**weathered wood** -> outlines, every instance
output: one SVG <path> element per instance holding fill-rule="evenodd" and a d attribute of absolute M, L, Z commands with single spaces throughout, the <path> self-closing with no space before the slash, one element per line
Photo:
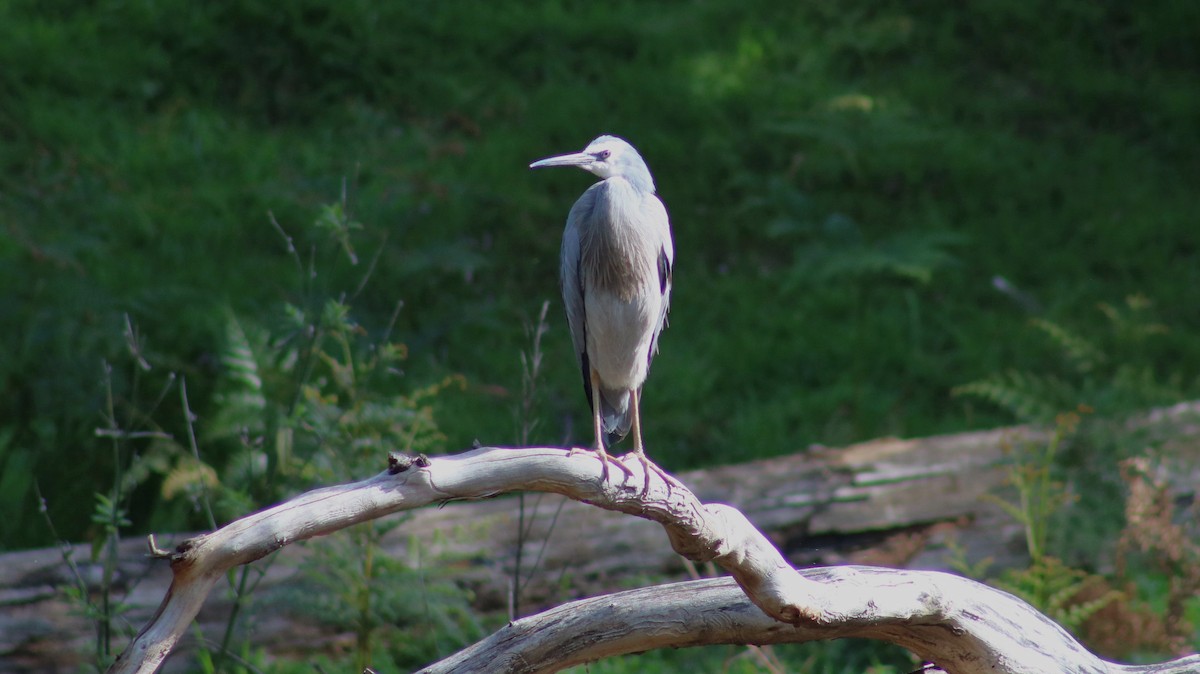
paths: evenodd
<path fill-rule="evenodd" d="M 949 674 L 1182 674 L 1200 671 L 1200 656 L 1194 655 L 1147 668 L 1108 663 L 1085 650 L 1060 627 L 1014 596 L 960 577 L 938 572 L 896 570 L 846 565 L 801 570 L 803 576 L 835 591 L 837 599 L 819 623 L 789 625 L 770 619 L 747 600 L 736 584 L 727 579 L 710 579 L 650 587 L 576 601 L 511 623 L 482 641 L 418 672 L 422 674 L 546 674 L 577 664 L 650 649 L 719 644 L 766 644 L 797 643 L 838 638 L 870 638 L 898 644 Z"/>
<path fill-rule="evenodd" d="M 813 448 L 795 455 L 679 475 L 702 501 L 729 503 L 742 511 L 779 546 L 791 563 L 799 566 L 850 562 L 928 569 L 946 569 L 946 539 L 957 539 L 972 560 L 990 556 L 1001 566 L 1024 563 L 1021 531 L 979 495 L 1003 486 L 1003 445 L 1045 438 L 1039 430 L 1019 427 L 910 440 L 880 440 L 839 449 Z M 526 496 L 527 510 L 537 510 L 524 550 L 525 567 L 540 557 L 540 569 L 523 593 L 523 612 L 628 585 L 631 578 L 687 578 L 681 559 L 669 549 L 658 526 L 546 494 Z M 43 672 L 70 670 L 89 654 L 92 631 L 56 590 L 71 584 L 57 548 L 0 554 L 0 671 Z M 385 551 L 396 559 L 410 559 L 409 542 L 415 540 L 426 560 L 450 553 L 456 558 L 454 576 L 473 590 L 481 608 L 504 609 L 516 550 L 517 508 L 513 496 L 481 501 L 459 502 L 404 515 L 410 518 L 385 541 Z M 294 653 L 325 649 L 351 638 L 321 627 L 273 601 L 279 589 L 295 583 L 298 565 L 315 543 L 285 547 L 256 568 L 266 570 L 254 600 L 262 610 L 247 617 L 254 643 L 270 652 Z M 126 629 L 131 632 L 151 616 L 172 578 L 166 564 L 148 559 L 144 539 L 122 541 L 116 589 L 130 607 Z M 1136 423 L 1196 448 L 1198 402 L 1156 411 Z M 207 635 L 220 635 L 230 599 L 221 581 L 196 620 Z M 86 563 L 89 546 L 76 545 L 73 554 L 88 579 L 99 581 L 99 569 Z M 1194 494 L 1196 478 L 1179 474 L 1180 495 Z M 160 537 L 160 544 L 168 548 L 190 536 Z"/>
<path fill-rule="evenodd" d="M 255 561 L 286 545 L 396 512 L 457 499 L 472 498 L 510 491 L 540 491 L 558 493 L 602 508 L 654 521 L 663 526 L 676 552 L 698 563 L 713 562 L 731 574 L 751 601 L 774 619 L 794 625 L 820 619 L 833 599 L 829 589 L 798 574 L 767 539 L 737 510 L 724 504 L 703 504 L 682 485 L 671 486 L 636 460 L 623 462 L 628 475 L 616 470 L 601 472 L 602 464 L 593 455 L 550 448 L 481 448 L 463 454 L 414 462 L 403 456 L 393 460 L 393 469 L 360 482 L 315 490 L 180 544 L 173 553 L 155 551 L 155 555 L 170 560 L 174 580 L 153 618 L 141 629 L 108 671 L 114 674 L 155 672 L 193 622 L 213 586 L 232 568 Z"/>

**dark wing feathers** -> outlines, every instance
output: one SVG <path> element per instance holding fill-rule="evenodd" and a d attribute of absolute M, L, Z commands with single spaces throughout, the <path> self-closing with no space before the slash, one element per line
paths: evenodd
<path fill-rule="evenodd" d="M 660 248 L 657 264 L 660 287 L 660 292 L 665 295 L 672 282 L 672 262 L 667 255 L 665 248 Z"/>

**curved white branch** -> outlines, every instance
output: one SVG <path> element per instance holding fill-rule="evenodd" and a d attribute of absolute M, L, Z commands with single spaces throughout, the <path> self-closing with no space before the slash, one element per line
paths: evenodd
<path fill-rule="evenodd" d="M 750 629 L 756 638 L 729 638 L 740 643 L 769 643 L 765 634 L 809 634 L 808 639 L 862 635 L 893 641 L 921 655 L 937 653 L 939 665 L 949 672 L 1048 672 L 1069 670 L 1031 669 L 1009 663 L 1039 662 L 1037 644 L 1053 642 L 1052 657 L 1078 658 L 1076 672 L 1111 672 L 1049 620 L 1009 596 L 1008 601 L 1025 607 L 1018 613 L 988 610 L 999 592 L 954 576 L 849 567 L 796 572 L 762 534 L 736 509 L 719 504 L 702 504 L 687 488 L 669 486 L 654 474 L 648 494 L 641 496 L 644 476 L 640 462 L 627 461 L 632 476 L 610 469 L 608 481 L 600 482 L 600 463 L 588 453 L 571 455 L 558 448 L 483 448 L 462 454 L 430 460 L 392 456 L 392 469 L 364 481 L 315 490 L 184 543 L 169 555 L 174 580 L 158 611 L 110 668 L 110 672 L 154 672 L 190 625 L 214 585 L 229 568 L 258 560 L 280 547 L 395 512 L 450 500 L 482 498 L 508 491 L 545 491 L 661 523 L 675 551 L 697 562 L 714 561 L 730 573 L 741 589 L 726 598 L 726 605 L 741 596 L 741 611 L 759 621 Z M 671 605 L 642 604 L 633 608 L 652 612 L 660 622 L 680 625 L 733 619 L 723 610 L 700 612 L 693 596 Z M 646 633 L 611 640 L 611 647 L 644 650 L 658 646 Z M 524 668 L 499 670 L 487 659 L 487 671 L 552 671 L 523 654 L 515 656 Z M 618 606 L 611 597 L 599 597 L 589 606 Z M 606 652 L 589 650 L 583 660 L 598 658 Z M 428 671 L 485 671 L 484 669 L 433 669 Z M 762 611 L 750 611 L 745 597 Z M 1082 662 L 1100 663 L 1089 670 Z M 520 620 L 510 630 L 530 623 Z"/>
<path fill-rule="evenodd" d="M 767 617 L 747 599 L 737 584 L 726 578 L 699 580 L 639 589 L 572 602 L 514 622 L 476 644 L 422 670 L 417 674 L 528 674 L 549 673 L 589 661 L 653 649 L 719 644 L 782 644 L 841 638 L 872 638 L 900 645 L 951 674 L 1194 674 L 1200 666 L 1200 655 L 1144 667 L 1111 664 L 1089 653 L 1057 625 L 1014 596 L 967 579 L 943 573 L 843 566 L 801 570 L 800 575 L 838 591 L 837 609 L 818 624 L 788 625 Z"/>

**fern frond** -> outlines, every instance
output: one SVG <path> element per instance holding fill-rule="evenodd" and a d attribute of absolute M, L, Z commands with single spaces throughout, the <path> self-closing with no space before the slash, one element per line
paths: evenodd
<path fill-rule="evenodd" d="M 1069 629 L 1073 630 L 1081 626 L 1101 610 L 1113 602 L 1125 598 L 1125 594 L 1115 589 L 1110 590 L 1099 597 L 1088 601 L 1075 604 L 1067 607 L 1060 613 L 1059 622 Z"/>
<path fill-rule="evenodd" d="M 262 387 L 262 381 L 249 337 L 241 323 L 232 315 L 227 318 L 226 331 L 226 348 L 221 357 L 222 364 L 226 367 L 226 376 L 232 381 L 236 382 L 249 390 L 261 393 Z"/>
<path fill-rule="evenodd" d="M 1018 504 L 1010 503 L 991 493 L 985 493 L 979 498 L 995 505 L 1001 509 L 1015 521 L 1023 526 L 1029 526 L 1029 516 Z"/>
<path fill-rule="evenodd" d="M 1117 368 L 1113 375 L 1111 386 L 1112 395 L 1131 407 L 1146 407 L 1163 404 L 1167 404 L 1183 399 L 1185 395 L 1178 374 L 1168 377 L 1164 382 L 1150 365 L 1125 364 Z"/>
<path fill-rule="evenodd" d="M 1083 373 L 1091 372 L 1098 365 L 1105 361 L 1105 355 L 1103 350 L 1087 339 L 1057 323 L 1044 319 L 1032 319 L 1031 324 L 1045 334 L 1063 351 L 1067 358 L 1075 367 L 1078 372 Z"/>
<path fill-rule="evenodd" d="M 1074 406 L 1072 387 L 1055 376 L 1035 374 L 1013 370 L 953 388 L 951 392 L 953 396 L 969 396 L 983 399 L 1011 412 L 1021 421 L 1050 421 L 1059 412 Z"/>
<path fill-rule="evenodd" d="M 1089 577 L 1084 571 L 1067 566 L 1055 558 L 1045 558 L 1044 562 L 1039 570 L 1043 578 L 1043 586 L 1046 610 L 1056 615 L 1061 615 L 1070 604 L 1071 599 L 1081 592 L 1089 582 Z"/>
<path fill-rule="evenodd" d="M 1057 558 L 1046 557 L 1027 568 L 1007 572 L 993 584 L 1023 599 L 1070 631 L 1076 631 L 1085 622 L 1109 604 L 1124 597 L 1122 591 L 1110 590 L 1093 599 L 1079 600 L 1088 588 L 1104 581 L 1101 577 L 1069 566 Z"/>
<path fill-rule="evenodd" d="M 1119 341 L 1132 344 L 1137 343 L 1151 336 L 1171 333 L 1169 327 L 1162 323 L 1154 321 L 1152 313 L 1153 303 L 1149 298 L 1140 294 L 1126 296 L 1123 308 L 1106 303 L 1098 303 L 1098 308 L 1110 322 L 1112 331 Z"/>
<path fill-rule="evenodd" d="M 963 237 L 957 233 L 945 231 L 900 233 L 882 241 L 871 243 L 853 242 L 812 246 L 796 259 L 786 286 L 790 288 L 809 282 L 827 283 L 836 280 L 855 280 L 869 277 L 892 276 L 927 285 L 937 271 L 958 264 L 959 260 L 948 249 L 963 242 Z"/>
<path fill-rule="evenodd" d="M 219 482 L 216 471 L 210 466 L 194 459 L 183 460 L 165 476 L 161 489 L 163 497 L 169 500 L 180 494 L 194 493 L 203 490 L 216 488 Z"/>
<path fill-rule="evenodd" d="M 267 401 L 262 372 L 260 354 L 267 350 L 265 335 L 244 326 L 231 312 L 226 321 L 224 350 L 221 355 L 221 362 L 224 367 L 215 398 L 218 408 L 206 432 L 212 437 L 226 437 L 239 434 L 245 430 L 262 430 Z"/>

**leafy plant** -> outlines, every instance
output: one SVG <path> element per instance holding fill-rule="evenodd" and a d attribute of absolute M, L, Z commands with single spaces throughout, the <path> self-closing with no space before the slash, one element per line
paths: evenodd
<path fill-rule="evenodd" d="M 1071 567 L 1055 557 L 1045 556 L 1032 562 L 1029 567 L 1014 571 L 1007 571 L 994 581 L 995 585 L 1020 597 L 1069 631 L 1079 634 L 1087 621 L 1114 602 L 1127 600 L 1123 592 L 1111 588 L 1103 577 L 1094 573 Z"/>
<path fill-rule="evenodd" d="M 103 426 L 95 429 L 95 435 L 108 443 L 112 471 L 107 491 L 93 494 L 90 558 L 87 562 L 76 561 L 72 547 L 60 536 L 39 484 L 33 484 L 46 528 L 57 541 L 65 564 L 74 583 L 63 590 L 74 609 L 93 624 L 95 633 L 91 666 L 100 672 L 111 663 L 120 644 L 117 638 L 132 635 L 132 627 L 122 618 L 128 609 L 117 576 L 120 538 L 132 524 L 130 509 L 136 490 L 158 472 L 160 464 L 148 448 L 168 436 L 153 419 L 159 407 L 177 382 L 173 372 L 162 376 L 162 386 L 154 397 L 145 398 L 142 387 L 151 374 L 157 375 L 138 332 L 127 315 L 124 333 L 129 366 L 129 378 L 125 396 L 118 397 L 113 365 L 103 362 L 103 379 L 107 395 Z M 99 572 L 86 575 L 80 569 L 83 563 Z"/>
<path fill-rule="evenodd" d="M 1069 631 L 1079 633 L 1087 621 L 1113 602 L 1126 600 L 1124 594 L 1111 588 L 1102 576 L 1069 565 L 1049 553 L 1050 529 L 1062 521 L 1061 514 L 1064 508 L 1074 502 L 1074 497 L 1054 475 L 1057 465 L 1056 459 L 1064 443 L 1075 434 L 1085 410 L 1059 414 L 1050 436 L 1042 446 L 1008 447 L 1012 462 L 1008 469 L 1008 483 L 1016 490 L 1016 500 L 1009 501 L 992 494 L 986 496 L 1023 527 L 1030 562 L 1027 567 L 1005 570 L 992 581 L 994 585 L 1020 597 Z M 986 572 L 987 560 L 969 567 L 961 550 L 955 565 L 962 572 L 979 578 Z"/>
<path fill-rule="evenodd" d="M 514 413 L 518 428 L 517 441 L 519 446 L 528 446 L 539 424 L 538 407 L 540 400 L 538 386 L 543 364 L 542 340 L 549 328 L 546 318 L 551 303 L 544 300 L 535 323 L 527 323 L 525 331 L 530 343 L 529 349 L 520 351 L 521 373 L 521 395 Z M 538 515 L 538 507 L 541 503 L 541 495 L 531 498 L 532 504 L 527 503 L 526 493 L 521 492 L 517 497 L 518 503 L 517 532 L 509 601 L 509 619 L 515 619 L 521 616 L 522 591 L 537 572 L 551 532 L 566 501 L 560 499 L 552 515 L 551 523 L 536 557 L 528 569 L 524 568 L 524 552 L 530 531 Z"/>
<path fill-rule="evenodd" d="M 1060 372 L 1011 370 L 953 388 L 953 395 L 983 399 L 1007 410 L 1020 420 L 1046 422 L 1062 411 L 1085 405 L 1106 415 L 1118 415 L 1123 410 L 1134 410 L 1176 401 L 1185 396 L 1178 373 L 1165 377 L 1159 375 L 1139 356 L 1150 339 L 1169 333 L 1169 329 L 1151 315 L 1152 303 L 1143 295 L 1129 295 L 1120 307 L 1101 302 L 1097 307 L 1107 321 L 1108 332 L 1089 337 L 1078 331 L 1044 318 L 1031 319 L 1030 326 L 1057 348 L 1064 366 Z"/>
<path fill-rule="evenodd" d="M 68 590 L 75 604 L 97 627 L 95 665 L 100 670 L 110 662 L 124 606 L 113 592 L 118 537 L 132 524 L 127 511 L 134 489 L 157 478 L 164 503 L 186 502 L 210 527 L 317 484 L 361 478 L 365 472 L 378 470 L 388 450 L 414 453 L 439 451 L 443 439 L 433 417 L 433 402 L 445 388 L 462 386 L 458 376 L 412 390 L 402 376 L 407 347 L 390 339 L 400 305 L 381 332 L 371 333 L 358 324 L 345 294 L 328 299 L 314 283 L 316 255 L 305 265 L 287 235 L 283 234 L 297 268 L 299 302 L 286 304 L 273 331 L 228 310 L 215 415 L 199 424 L 189 401 L 187 379 L 168 372 L 155 400 L 141 400 L 141 376 L 156 370 L 130 320 L 126 328 L 132 375 L 128 398 L 115 397 L 111 367 L 104 370 L 110 382 L 106 423 L 97 433 L 111 442 L 113 473 L 111 490 L 95 495 L 93 557 L 102 572 L 96 587 L 84 581 L 64 544 L 64 560 L 75 571 L 76 585 Z M 452 644 L 479 633 L 462 593 L 440 579 L 426 581 L 429 573 L 380 556 L 381 540 L 402 521 L 368 523 L 330 539 L 305 563 L 304 578 L 321 589 L 320 616 L 351 628 L 355 634 L 354 665 L 361 672 L 381 653 L 375 640 L 378 631 L 398 622 L 430 628 L 438 635 L 459 634 Z M 231 570 L 227 585 L 233 604 L 222 633 L 215 640 L 199 634 L 199 662 L 206 672 L 245 670 L 253 656 L 240 628 L 256 602 L 254 593 L 270 562 Z M 357 264 L 351 234 L 362 226 L 349 226 L 344 204 L 323 207 L 313 229 L 328 234 L 351 265 Z M 172 391 L 178 391 L 182 421 L 178 434 L 167 433 L 159 422 L 160 405 Z M 366 284 L 370 268 L 357 288 Z"/>
<path fill-rule="evenodd" d="M 310 283 L 317 275 L 313 262 L 304 263 L 279 222 L 272 220 L 296 263 L 300 302 L 286 304 L 273 331 L 229 313 L 227 321 L 224 376 L 217 392 L 218 410 L 204 437 L 207 443 L 234 441 L 236 448 L 215 490 L 224 517 L 241 513 L 249 503 L 269 503 L 314 484 L 347 481 L 379 469 L 388 450 L 415 453 L 440 451 L 443 439 L 434 420 L 432 404 L 443 390 L 463 384 L 457 376 L 411 391 L 402 373 L 408 347 L 390 340 L 400 304 L 383 330 L 373 333 L 359 324 L 345 292 L 329 299 Z M 302 592 L 285 594 L 291 604 L 354 633 L 353 667 L 361 672 L 384 654 L 376 639 L 381 630 L 434 626 L 458 634 L 475 634 L 466 623 L 453 632 L 448 615 L 469 616 L 463 593 L 381 554 L 382 541 L 403 519 L 367 523 L 320 541 L 302 566 Z M 348 218 L 345 203 L 323 207 L 312 228 L 330 234 L 347 263 L 358 264 L 351 235 L 364 227 Z M 185 488 L 209 489 L 205 483 L 187 485 L 186 476 L 210 473 L 179 465 L 168 482 Z M 231 587 L 235 587 L 235 615 L 252 586 L 244 570 Z M 229 646 L 231 620 L 212 664 L 217 671 Z M 367 285 L 371 268 L 357 284 L 360 290 Z"/>
<path fill-rule="evenodd" d="M 1131 582 L 1139 599 L 1146 603 L 1135 620 L 1125 620 L 1124 624 L 1138 625 L 1139 629 L 1118 639 L 1113 633 L 1103 634 L 1112 646 L 1121 646 L 1126 655 L 1135 649 L 1157 650 L 1178 655 L 1194 652 L 1200 642 L 1200 624 L 1196 620 L 1200 612 L 1200 552 L 1195 501 L 1182 514 L 1178 510 L 1167 474 L 1173 462 L 1169 459 L 1154 459 L 1148 456 L 1139 456 L 1122 461 L 1121 474 L 1129 490 L 1125 505 L 1126 525 L 1117 547 L 1117 576 Z M 1135 613 L 1139 607 L 1134 607 L 1126 613 Z"/>
<path fill-rule="evenodd" d="M 64 536 L 80 540 L 92 523 L 67 507 L 106 489 L 109 453 L 91 451 L 104 396 L 95 363 L 115 359 L 126 312 L 155 339 L 162 366 L 189 378 L 193 412 L 208 421 L 221 405 L 213 397 L 229 310 L 278 336 L 269 316 L 290 288 L 292 261 L 259 221 L 272 208 L 284 223 L 312 219 L 352 173 L 353 209 L 330 204 L 324 222 L 294 242 L 307 269 L 314 243 L 367 260 L 360 222 L 388 235 L 373 276 L 377 288 L 402 288 L 409 307 L 397 325 L 419 356 L 405 363 L 410 378 L 425 384 L 462 371 L 480 385 L 450 407 L 475 424 L 444 428 L 454 447 L 511 432 L 511 405 L 497 404 L 495 391 L 517 380 L 516 365 L 494 353 L 516 353 L 524 339 L 508 320 L 553 288 L 558 229 L 580 177 L 534 186 L 518 168 L 541 148 L 572 147 L 604 129 L 629 136 L 648 157 L 676 226 L 680 260 L 672 323 L 688 338 L 666 336 L 646 398 L 655 454 L 673 468 L 735 458 L 780 454 L 810 441 L 831 444 L 888 434 L 918 435 L 1000 423 L 1008 414 L 998 406 L 958 411 L 944 400 L 949 387 L 1006 369 L 1066 377 L 1037 330 L 1028 329 L 988 282 L 1002 273 L 1042 302 L 1051 320 L 1093 340 L 1108 319 L 1082 308 L 1127 293 L 1133 279 L 1173 325 L 1135 358 L 1109 358 L 1164 384 L 1181 371 L 1181 390 L 1195 396 L 1200 355 L 1191 289 L 1200 284 L 1199 267 L 1180 263 L 1194 246 L 1194 175 L 1200 89 L 1194 88 L 1193 3 L 1161 3 L 1120 10 L 1069 0 L 1040 13 L 991 2 L 964 12 L 916 5 L 844 7 L 753 1 L 745 12 L 726 2 L 692 6 L 598 3 L 575 15 L 553 1 L 501 6 L 296 2 L 282 12 L 258 0 L 211 7 L 165 0 L 98 6 L 19 2 L 0 7 L 0 137 L 0 268 L 2 341 L 0 427 L 5 428 L 2 545 L 15 549 L 49 542 L 29 496 L 35 473 Z M 572 359 L 551 320 L 543 387 L 552 406 L 573 392 Z M 129 512 L 135 531 L 172 517 L 172 529 L 192 524 L 193 513 L 142 501 Z M 368 327 L 386 323 L 395 303 L 382 291 L 352 297 L 357 319 Z M 352 290 L 362 270 L 322 264 L 316 285 Z M 63 462 L 80 467 L 80 479 L 62 485 L 46 478 Z M 235 448 L 205 446 L 208 462 L 222 465 Z M 544 421 L 579 414 L 578 405 L 559 404 Z"/>
<path fill-rule="evenodd" d="M 1008 482 L 1017 490 L 1017 501 L 1011 503 L 993 495 L 988 495 L 990 500 L 998 505 L 1024 528 L 1027 552 L 1035 564 L 1046 558 L 1049 532 L 1056 514 L 1065 506 L 1073 502 L 1073 496 L 1052 476 L 1056 466 L 1056 457 L 1063 442 L 1075 433 L 1081 418 L 1079 413 L 1065 413 L 1058 417 L 1050 438 L 1039 451 L 1027 446 L 1024 455 L 1014 457 L 1014 461 L 1008 470 Z M 1010 454 L 1015 451 L 1011 444 L 1008 448 Z"/>

